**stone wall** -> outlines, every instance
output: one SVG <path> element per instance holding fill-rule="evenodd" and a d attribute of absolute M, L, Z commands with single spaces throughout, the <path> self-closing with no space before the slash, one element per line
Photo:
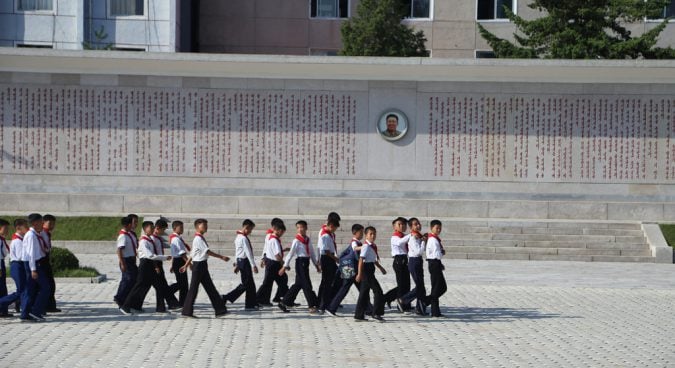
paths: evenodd
<path fill-rule="evenodd" d="M 86 63 L 93 69 L 79 73 L 39 69 L 35 64 L 22 71 L 10 66 L 0 76 L 0 168 L 5 212 L 31 209 L 64 212 L 122 213 L 127 212 L 237 214 L 321 214 L 333 209 L 352 216 L 390 216 L 398 213 L 417 216 L 640 220 L 670 220 L 675 212 L 675 89 L 673 67 L 624 66 L 624 77 L 599 77 L 586 83 L 542 80 L 538 83 L 497 80 L 391 80 L 390 74 L 342 80 L 308 74 L 306 79 L 289 76 L 282 71 L 263 78 L 195 77 L 190 70 L 161 72 L 165 56 L 157 60 L 155 75 L 137 68 L 141 63 L 110 52 L 131 66 L 125 71 L 106 70 L 80 55 L 72 55 L 74 61 Z M 381 115 L 394 107 L 409 117 L 408 131 L 400 141 L 384 140 L 375 128 Z M 558 78 L 577 78 L 588 70 L 539 63 Z M 630 73 L 646 75 L 663 73 L 662 83 L 625 83 Z M 325 65 L 339 70 L 369 65 L 357 60 L 345 64 Z M 35 62 L 64 54 L 47 54 L 18 56 Z M 308 59 L 285 60 L 289 64 L 316 68 Z M 394 59 L 382 69 L 407 65 Z M 200 67 L 205 60 L 184 60 L 180 60 Z M 426 66 L 418 66 L 419 75 L 428 78 Z M 19 60 L 0 55 L 8 66 Z M 227 66 L 227 60 L 210 61 Z M 510 68 L 496 63 L 490 68 Z"/>

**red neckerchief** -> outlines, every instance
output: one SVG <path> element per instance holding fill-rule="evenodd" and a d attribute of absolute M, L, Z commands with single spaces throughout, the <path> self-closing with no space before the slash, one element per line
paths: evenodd
<path fill-rule="evenodd" d="M 399 231 L 394 231 L 393 236 L 398 236 L 396 237 L 402 238 L 406 235 L 405 234 Z M 406 242 L 405 247 L 405 251 L 407 255 L 408 252 L 408 246 Z"/>
<path fill-rule="evenodd" d="M 370 245 L 372 247 L 376 254 L 376 258 L 379 259 L 379 255 L 378 251 L 377 246 L 375 243 L 368 243 L 368 245 Z"/>
<path fill-rule="evenodd" d="M 15 233 L 14 235 L 13 233 L 12 240 L 23 240 L 23 236 L 21 234 L 17 233 Z"/>
<path fill-rule="evenodd" d="M 271 228 L 267 229 L 266 233 L 267 235 L 275 233 L 273 232 L 275 231 Z"/>
<path fill-rule="evenodd" d="M 428 233 L 427 236 L 430 237 L 437 239 L 440 247 L 441 249 L 442 254 L 445 254 L 445 251 L 441 242 L 441 238 L 436 235 L 432 233 Z"/>
<path fill-rule="evenodd" d="M 169 238 L 169 241 L 171 244 L 174 238 L 178 238 L 179 240 L 187 250 L 188 251 L 190 251 L 191 250 L 189 246 L 185 243 L 181 236 L 177 234 L 175 232 L 171 234 Z"/>
<path fill-rule="evenodd" d="M 302 243 L 305 247 L 307 257 L 310 257 L 309 242 L 309 237 L 303 236 L 297 233 L 295 238 Z"/>
<path fill-rule="evenodd" d="M 132 235 L 127 231 L 125 229 L 121 229 L 123 230 L 120 230 L 119 235 L 124 235 L 128 237 L 131 241 L 132 245 L 132 247 L 135 257 L 137 254 L 137 246 L 136 241 Z"/>
<path fill-rule="evenodd" d="M 272 239 L 277 239 L 278 243 L 279 241 L 279 246 L 281 251 L 281 255 L 282 259 L 284 257 L 284 253 L 283 246 L 281 244 L 280 238 L 275 234 L 271 233 L 270 235 L 269 233 L 269 238 Z"/>
<path fill-rule="evenodd" d="M 319 236 L 320 237 L 326 234 L 329 234 L 334 242 L 335 242 L 335 238 L 336 236 L 334 232 L 329 232 L 327 229 L 327 228 L 326 224 L 323 224 Z"/>
<path fill-rule="evenodd" d="M 249 249 L 251 253 L 252 255 L 253 253 L 252 246 L 250 240 L 247 235 L 243 233 L 244 232 L 238 230 L 236 233 L 245 237 L 248 243 Z"/>
<path fill-rule="evenodd" d="M 43 232 L 45 232 L 47 234 L 48 238 L 48 244 L 46 244 L 47 249 L 50 250 L 51 250 L 52 246 L 51 241 L 52 241 L 52 237 L 50 231 L 46 228 L 43 227 Z"/>
<path fill-rule="evenodd" d="M 37 231 L 33 228 L 31 228 L 30 231 L 32 231 L 36 236 L 40 244 L 40 246 L 43 252 L 46 254 L 48 251 L 47 247 L 44 240 L 40 234 L 36 232 Z"/>
<path fill-rule="evenodd" d="M 206 245 L 208 249 L 208 244 L 203 235 L 197 232 L 195 233 L 195 237 L 197 237 L 201 238 L 204 243 L 206 244 Z"/>
<path fill-rule="evenodd" d="M 164 255 L 164 253 L 161 239 L 156 235 L 154 234 L 151 236 L 155 238 L 152 240 L 153 245 L 155 248 L 156 253 L 163 255 Z M 159 252 L 157 252 L 156 244 L 154 240 L 155 239 L 159 240 Z"/>

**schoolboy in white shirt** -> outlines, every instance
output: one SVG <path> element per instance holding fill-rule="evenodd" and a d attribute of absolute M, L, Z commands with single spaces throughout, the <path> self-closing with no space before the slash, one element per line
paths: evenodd
<path fill-rule="evenodd" d="M 447 290 L 447 284 L 443 272 L 445 268 L 441 261 L 442 256 L 446 254 L 439 236 L 442 230 L 442 223 L 438 220 L 433 220 L 430 224 L 430 232 L 428 236 L 426 247 L 426 253 L 431 281 L 431 291 L 429 296 L 427 297 L 431 306 L 431 317 L 445 317 L 440 313 L 439 299 Z"/>
<path fill-rule="evenodd" d="M 278 305 L 282 311 L 288 312 L 288 307 L 293 306 L 296 297 L 300 290 L 303 291 L 310 313 L 316 313 L 318 305 L 317 297 L 313 290 L 309 272 L 310 261 L 315 267 L 317 272 L 321 272 L 321 268 L 317 260 L 311 243 L 311 239 L 307 236 L 307 221 L 300 220 L 296 224 L 297 233 L 292 243 L 290 250 L 286 256 L 284 266 L 278 271 L 280 276 L 285 274 L 286 270 L 290 268 L 290 263 L 294 256 L 297 256 L 295 263 L 295 268 L 296 276 L 294 284 L 290 287 L 283 299 Z"/>
<path fill-rule="evenodd" d="M 355 281 L 360 283 L 360 289 L 354 317 L 355 321 L 366 321 L 365 313 L 369 300 L 369 291 L 373 291 L 373 305 L 372 318 L 384 323 L 384 301 L 382 289 L 379 283 L 375 277 L 375 267 L 379 268 L 382 273 L 386 275 L 386 270 L 379 264 L 377 247 L 374 243 L 376 239 L 376 229 L 370 226 L 365 229 L 365 242 L 360 251 L 358 269 Z"/>
<path fill-rule="evenodd" d="M 250 219 L 245 219 L 242 224 L 242 228 L 237 231 L 237 235 L 235 239 L 235 256 L 236 262 L 235 273 L 240 273 L 241 283 L 227 294 L 222 296 L 224 300 L 234 303 L 241 295 L 245 293 L 245 311 L 254 311 L 259 309 L 256 299 L 256 289 L 253 277 L 253 273 L 258 273 L 258 269 L 255 263 L 252 246 L 248 237 L 256 226 Z"/>

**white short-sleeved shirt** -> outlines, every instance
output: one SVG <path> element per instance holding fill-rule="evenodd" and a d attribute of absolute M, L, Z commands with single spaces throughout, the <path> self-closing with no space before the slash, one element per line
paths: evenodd
<path fill-rule="evenodd" d="M 196 233 L 195 232 L 195 236 L 193 240 L 192 247 L 190 252 L 190 256 L 194 262 L 200 262 L 208 260 L 208 251 L 209 249 L 208 244 L 202 234 Z"/>
<path fill-rule="evenodd" d="M 169 237 L 170 245 L 171 256 L 175 258 L 179 258 L 185 254 L 189 251 L 187 245 L 184 241 L 181 236 L 173 232 Z"/>
<path fill-rule="evenodd" d="M 333 233 L 329 233 L 323 229 L 319 233 L 319 237 L 317 247 L 320 255 L 328 254 L 331 253 L 336 254 L 337 252 Z"/>
<path fill-rule="evenodd" d="M 283 253 L 283 249 L 279 237 L 273 234 L 269 234 L 266 238 L 266 244 L 265 246 L 266 250 L 265 254 L 268 259 L 273 261 L 277 261 L 276 256 L 279 255 L 283 258 L 284 254 Z"/>
<path fill-rule="evenodd" d="M 15 233 L 12 238 L 10 245 L 10 261 L 25 261 L 24 257 L 23 244 L 23 237 L 20 233 Z"/>
<path fill-rule="evenodd" d="M 42 243 L 43 241 L 41 237 L 34 228 L 30 228 L 30 229 L 25 235 L 23 241 L 23 245 L 24 255 L 25 259 L 29 262 L 29 266 L 31 271 L 36 271 L 37 267 L 36 262 L 45 257 L 47 255 L 43 249 L 44 245 Z"/>
<path fill-rule="evenodd" d="M 117 248 L 122 248 L 122 255 L 124 258 L 131 257 L 136 257 L 136 249 L 137 247 L 135 243 L 135 239 L 130 233 L 123 229 L 119 233 L 117 241 Z"/>
<path fill-rule="evenodd" d="M 392 257 L 400 255 L 407 255 L 408 252 L 407 247 L 408 242 L 410 238 L 410 235 L 405 235 L 399 232 L 395 232 L 391 238 L 391 251 Z"/>
<path fill-rule="evenodd" d="M 299 258 L 310 258 L 313 264 L 317 264 L 316 257 L 311 243 L 311 239 L 307 237 L 302 238 L 298 233 L 294 239 L 291 245 L 290 252 L 286 255 L 284 265 L 285 267 L 289 267 L 292 259 L 296 256 Z"/>
<path fill-rule="evenodd" d="M 408 254 L 407 252 L 408 257 L 422 257 L 425 252 L 425 242 L 422 238 L 418 238 L 414 236 L 410 236 L 408 243 Z"/>
<path fill-rule="evenodd" d="M 367 241 L 363 244 L 363 245 L 360 252 L 360 258 L 363 258 L 364 262 L 367 263 L 373 263 L 377 261 L 377 256 L 376 245 L 373 244 Z"/>
<path fill-rule="evenodd" d="M 144 234 L 139 241 L 138 254 L 139 259 L 147 259 L 155 261 L 165 261 L 168 257 L 163 255 L 159 255 L 155 253 L 155 245 L 154 240 Z"/>
<path fill-rule="evenodd" d="M 235 246 L 235 257 L 238 259 L 247 259 L 252 267 L 255 266 L 255 261 L 252 249 L 249 238 L 241 232 L 237 231 L 237 235 L 234 242 Z"/>
<path fill-rule="evenodd" d="M 426 243 L 426 253 L 427 259 L 436 259 L 440 260 L 442 257 L 443 249 L 439 238 L 430 234 Z"/>

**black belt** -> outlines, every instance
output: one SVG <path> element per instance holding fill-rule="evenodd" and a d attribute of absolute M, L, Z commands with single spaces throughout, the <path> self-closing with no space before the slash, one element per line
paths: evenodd
<path fill-rule="evenodd" d="M 398 254 L 400 255 L 395 255 L 394 258 L 407 257 L 407 254 Z"/>

